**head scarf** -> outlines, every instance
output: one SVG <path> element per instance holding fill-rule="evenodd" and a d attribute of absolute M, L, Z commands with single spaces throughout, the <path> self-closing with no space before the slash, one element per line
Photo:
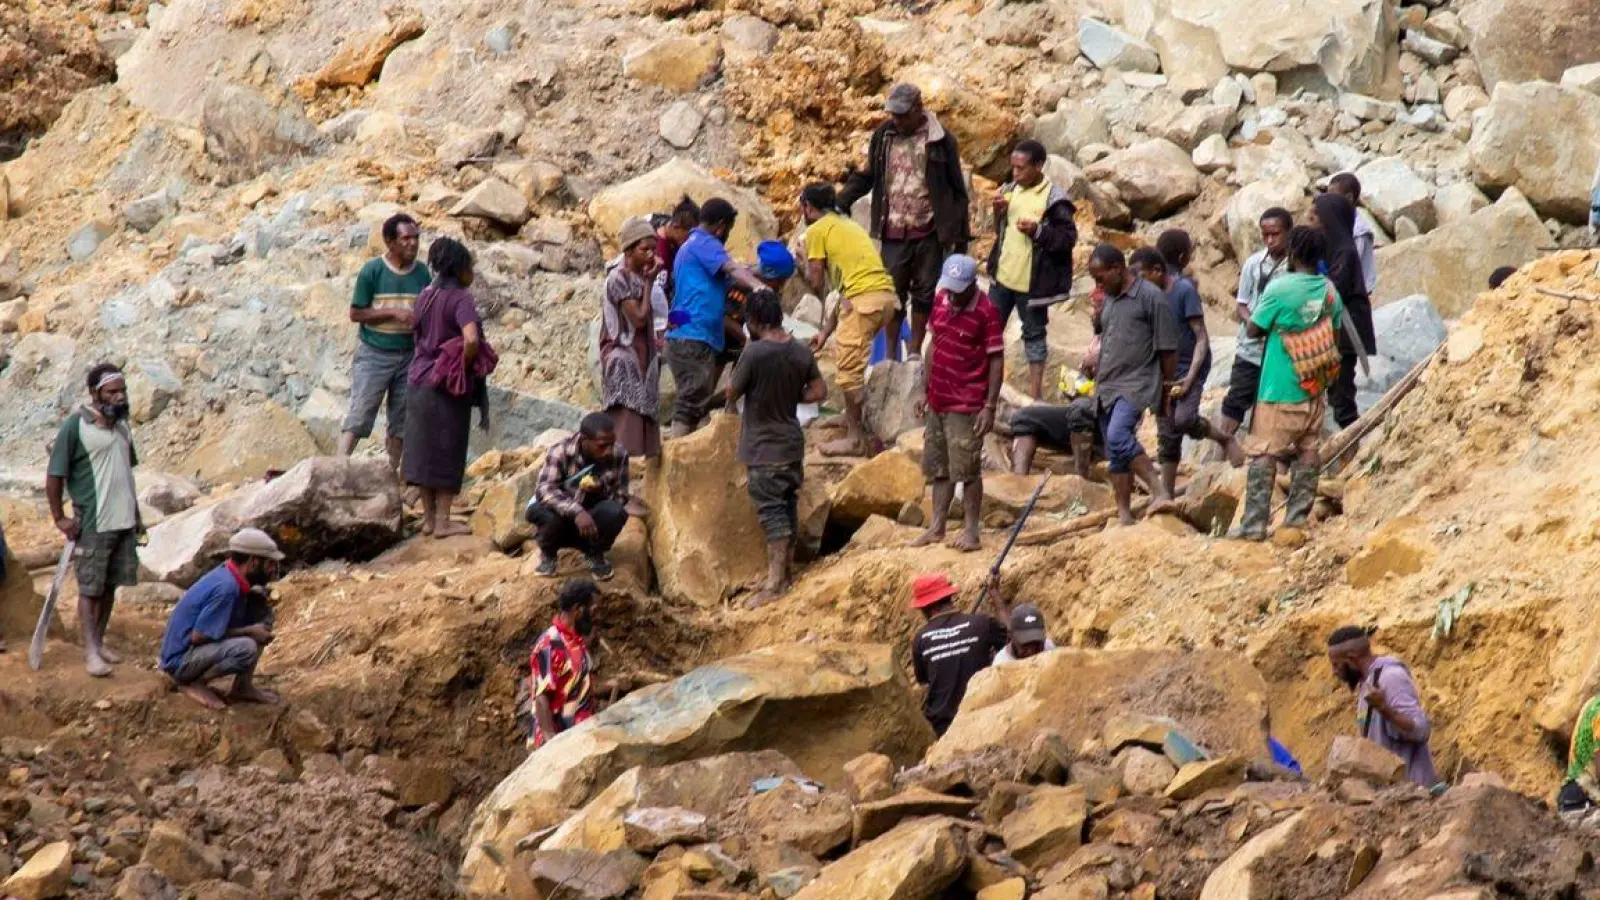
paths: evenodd
<path fill-rule="evenodd" d="M 1341 297 L 1348 305 L 1350 298 L 1366 296 L 1365 277 L 1353 235 L 1356 218 L 1355 208 L 1347 198 L 1339 194 L 1325 193 L 1315 198 L 1313 204 L 1324 235 L 1328 276 Z"/>

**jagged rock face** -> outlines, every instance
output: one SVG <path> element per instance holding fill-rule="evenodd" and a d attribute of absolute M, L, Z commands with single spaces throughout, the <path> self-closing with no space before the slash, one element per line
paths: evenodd
<path fill-rule="evenodd" d="M 768 204 L 752 192 L 726 183 L 689 159 L 679 157 L 635 178 L 610 187 L 598 193 L 589 205 L 589 214 L 604 240 L 614 247 L 622 222 L 631 217 L 669 210 L 686 194 L 700 204 L 713 197 L 720 197 L 732 203 L 739 214 L 727 244 L 729 252 L 743 259 L 753 259 L 756 243 L 777 236 L 779 226 Z"/>
<path fill-rule="evenodd" d="M 516 842 L 540 828 L 561 822 L 571 808 L 585 803 L 631 765 L 671 763 L 744 748 L 771 748 L 789 757 L 810 777 L 838 782 L 843 765 L 863 752 L 881 752 L 905 762 L 918 757 L 932 735 L 888 646 L 787 643 L 698 668 L 679 679 L 635 692 L 583 725 L 562 734 L 528 757 L 478 808 L 465 844 L 463 879 L 472 890 L 495 891 L 504 875 L 482 848 L 485 842 L 496 847 L 503 858 L 511 858 Z"/>
<path fill-rule="evenodd" d="M 1538 256 L 1551 237 L 1538 215 L 1518 191 L 1508 189 L 1498 202 L 1457 222 L 1447 223 L 1425 235 L 1377 250 L 1380 276 L 1375 303 L 1386 303 L 1419 293 L 1427 295 L 1446 317 L 1464 314 L 1480 292 L 1486 289 L 1489 275 L 1502 265 L 1519 266 Z"/>

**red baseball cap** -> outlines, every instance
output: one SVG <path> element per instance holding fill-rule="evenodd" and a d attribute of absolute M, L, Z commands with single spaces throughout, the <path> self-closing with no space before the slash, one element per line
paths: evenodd
<path fill-rule="evenodd" d="M 958 593 L 958 589 L 944 573 L 922 574 L 916 578 L 913 585 L 912 609 L 922 609 L 953 596 Z"/>

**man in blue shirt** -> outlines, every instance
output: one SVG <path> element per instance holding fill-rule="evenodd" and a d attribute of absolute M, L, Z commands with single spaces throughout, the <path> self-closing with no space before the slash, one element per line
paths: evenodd
<path fill-rule="evenodd" d="M 726 346 L 726 312 L 730 279 L 755 292 L 766 287 L 749 268 L 734 261 L 724 248 L 738 213 L 726 199 L 711 198 L 701 207 L 700 224 L 679 249 L 674 262 L 672 278 L 674 293 L 668 321 L 666 358 L 677 390 L 671 437 L 681 437 L 692 433 L 706 416 L 715 393 L 719 356 Z"/>
<path fill-rule="evenodd" d="M 284 557 L 270 537 L 259 529 L 241 529 L 229 540 L 227 561 L 201 578 L 189 589 L 174 608 L 161 645 L 160 666 L 183 693 L 210 709 L 219 709 L 232 702 L 277 703 L 275 694 L 253 687 L 252 680 L 262 649 L 273 640 L 271 610 L 256 591 L 277 577 L 278 564 Z M 233 685 L 227 696 L 220 696 L 207 684 L 232 675 Z"/>

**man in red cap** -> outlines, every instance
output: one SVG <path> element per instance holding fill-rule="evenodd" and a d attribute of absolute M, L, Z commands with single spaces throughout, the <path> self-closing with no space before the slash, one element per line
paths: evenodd
<path fill-rule="evenodd" d="M 951 600 L 959 591 L 945 574 L 923 574 L 914 581 L 911 608 L 922 611 L 927 623 L 915 637 L 912 650 L 914 671 L 918 683 L 927 687 L 922 711 L 936 733 L 942 737 L 953 720 L 963 700 L 968 683 L 975 674 L 991 664 L 995 654 L 1008 643 L 1007 630 L 997 619 L 982 613 L 962 613 Z"/>

